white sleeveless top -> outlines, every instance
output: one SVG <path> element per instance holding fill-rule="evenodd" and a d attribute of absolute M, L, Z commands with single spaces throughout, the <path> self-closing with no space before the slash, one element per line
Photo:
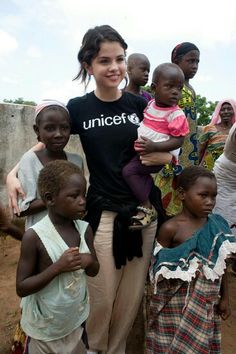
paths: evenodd
<path fill-rule="evenodd" d="M 87 318 L 89 313 L 89 302 L 85 270 L 77 270 L 79 271 L 61 273 L 57 276 L 47 285 L 37 293 L 24 297 L 21 302 L 22 312 L 21 325 L 26 334 L 35 339 L 46 341 L 56 340 L 64 337 L 80 326 Z M 31 227 L 37 234 L 44 246 L 53 263 L 57 261 L 64 252 L 69 248 L 56 230 L 48 215 Z M 84 238 L 85 232 L 88 226 L 87 222 L 79 220 L 74 221 L 81 238 L 79 249 L 79 253 L 91 253 Z"/>

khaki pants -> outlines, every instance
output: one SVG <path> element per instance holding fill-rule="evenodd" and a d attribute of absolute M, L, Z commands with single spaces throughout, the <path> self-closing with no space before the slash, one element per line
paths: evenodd
<path fill-rule="evenodd" d="M 156 222 L 152 223 L 150 226 L 143 230 L 143 258 L 135 258 L 120 269 L 116 269 L 112 252 L 113 224 L 116 213 L 108 211 L 103 211 L 100 224 L 97 230 L 94 244 L 100 266 L 99 274 L 93 278 L 88 278 L 91 310 L 86 326 L 90 350 L 99 351 L 105 354 L 125 354 L 125 350 L 127 337 L 135 319 L 143 296 L 147 272 L 151 256 L 156 229 Z"/>

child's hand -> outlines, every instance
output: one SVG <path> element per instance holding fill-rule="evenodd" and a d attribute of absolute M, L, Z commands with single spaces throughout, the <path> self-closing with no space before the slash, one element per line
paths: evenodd
<path fill-rule="evenodd" d="M 59 271 L 59 273 L 66 272 L 74 271 L 78 270 L 82 268 L 81 263 L 81 255 L 79 252 L 79 248 L 77 247 L 74 247 L 70 248 L 64 252 L 57 262 L 56 261 Z"/>
<path fill-rule="evenodd" d="M 135 151 L 139 153 L 141 155 L 142 155 L 157 151 L 156 150 L 156 143 L 155 143 L 151 140 L 147 138 L 142 136 L 139 140 L 136 140 L 134 145 Z"/>
<path fill-rule="evenodd" d="M 218 305 L 218 312 L 222 319 L 225 320 L 230 316 L 231 312 L 229 304 L 229 301 L 227 300 L 221 299 Z"/>
<path fill-rule="evenodd" d="M 90 254 L 86 253 L 82 253 L 81 255 L 80 253 L 81 268 L 84 269 L 88 268 L 89 266 L 93 264 L 94 260 L 93 256 Z"/>

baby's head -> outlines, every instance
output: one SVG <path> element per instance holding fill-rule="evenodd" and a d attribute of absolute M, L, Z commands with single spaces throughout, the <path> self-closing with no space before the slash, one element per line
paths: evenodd
<path fill-rule="evenodd" d="M 199 62 L 200 58 L 200 52 L 198 48 L 195 44 L 188 42 L 184 42 L 179 44 L 172 50 L 171 57 L 171 61 L 176 64 L 183 70 L 186 81 L 194 77 L 198 69 Z"/>
<path fill-rule="evenodd" d="M 38 182 L 38 190 L 41 198 L 47 206 L 47 208 L 52 210 L 61 216 L 71 219 L 78 219 L 85 210 L 86 181 L 81 170 L 77 165 L 65 160 L 54 160 L 54 161 L 47 163 L 39 173 Z"/>
<path fill-rule="evenodd" d="M 34 130 L 37 136 L 37 139 L 42 142 L 47 146 L 47 144 L 52 147 L 54 143 L 56 149 L 63 149 L 67 143 L 69 139 L 70 135 L 71 124 L 70 119 L 69 112 L 65 105 L 59 101 L 53 100 L 44 100 L 38 104 L 35 109 L 35 119 Z M 60 142 L 64 146 L 60 147 Z"/>
<path fill-rule="evenodd" d="M 156 105 L 162 107 L 169 107 L 177 105 L 178 102 L 181 97 L 181 93 L 184 83 L 184 76 L 183 72 L 178 65 L 171 63 L 162 63 L 154 70 L 153 74 L 151 87 L 154 93 Z"/>
<path fill-rule="evenodd" d="M 212 172 L 205 168 L 200 166 L 191 166 L 184 169 L 181 174 L 178 182 L 180 199 L 181 199 L 184 207 L 189 211 L 196 216 L 201 217 L 206 217 L 213 210 L 217 193 L 217 187 L 215 175 Z"/>
<path fill-rule="evenodd" d="M 127 72 L 129 77 L 129 81 L 138 86 L 144 86 L 147 84 L 150 70 L 150 64 L 149 60 L 146 55 L 139 53 L 133 53 L 128 57 L 127 66 Z"/>

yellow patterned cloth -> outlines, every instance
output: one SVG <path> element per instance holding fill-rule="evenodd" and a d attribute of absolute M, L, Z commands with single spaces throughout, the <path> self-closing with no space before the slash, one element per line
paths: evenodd
<path fill-rule="evenodd" d="M 207 125 L 207 126 L 203 127 L 203 131 L 199 138 L 199 142 L 202 144 L 206 144 L 206 146 L 203 157 L 202 158 L 200 164 L 210 170 L 212 170 L 215 162 L 218 158 L 223 152 L 226 139 L 227 139 L 228 133 L 226 134 L 218 130 L 216 126 L 211 124 Z"/>
<path fill-rule="evenodd" d="M 181 151 L 179 158 L 179 165 L 166 165 L 154 178 L 155 184 L 160 188 L 162 195 L 162 200 L 164 208 L 166 209 L 167 215 L 175 215 L 181 211 L 182 207 L 181 201 L 179 200 L 177 190 L 176 191 L 177 183 L 177 177 L 181 172 L 184 168 L 193 165 L 198 165 L 197 126 L 196 104 L 195 106 L 196 96 L 194 90 L 184 84 L 182 91 L 182 97 L 178 104 L 185 114 L 188 120 L 190 133 L 186 136 Z"/>

